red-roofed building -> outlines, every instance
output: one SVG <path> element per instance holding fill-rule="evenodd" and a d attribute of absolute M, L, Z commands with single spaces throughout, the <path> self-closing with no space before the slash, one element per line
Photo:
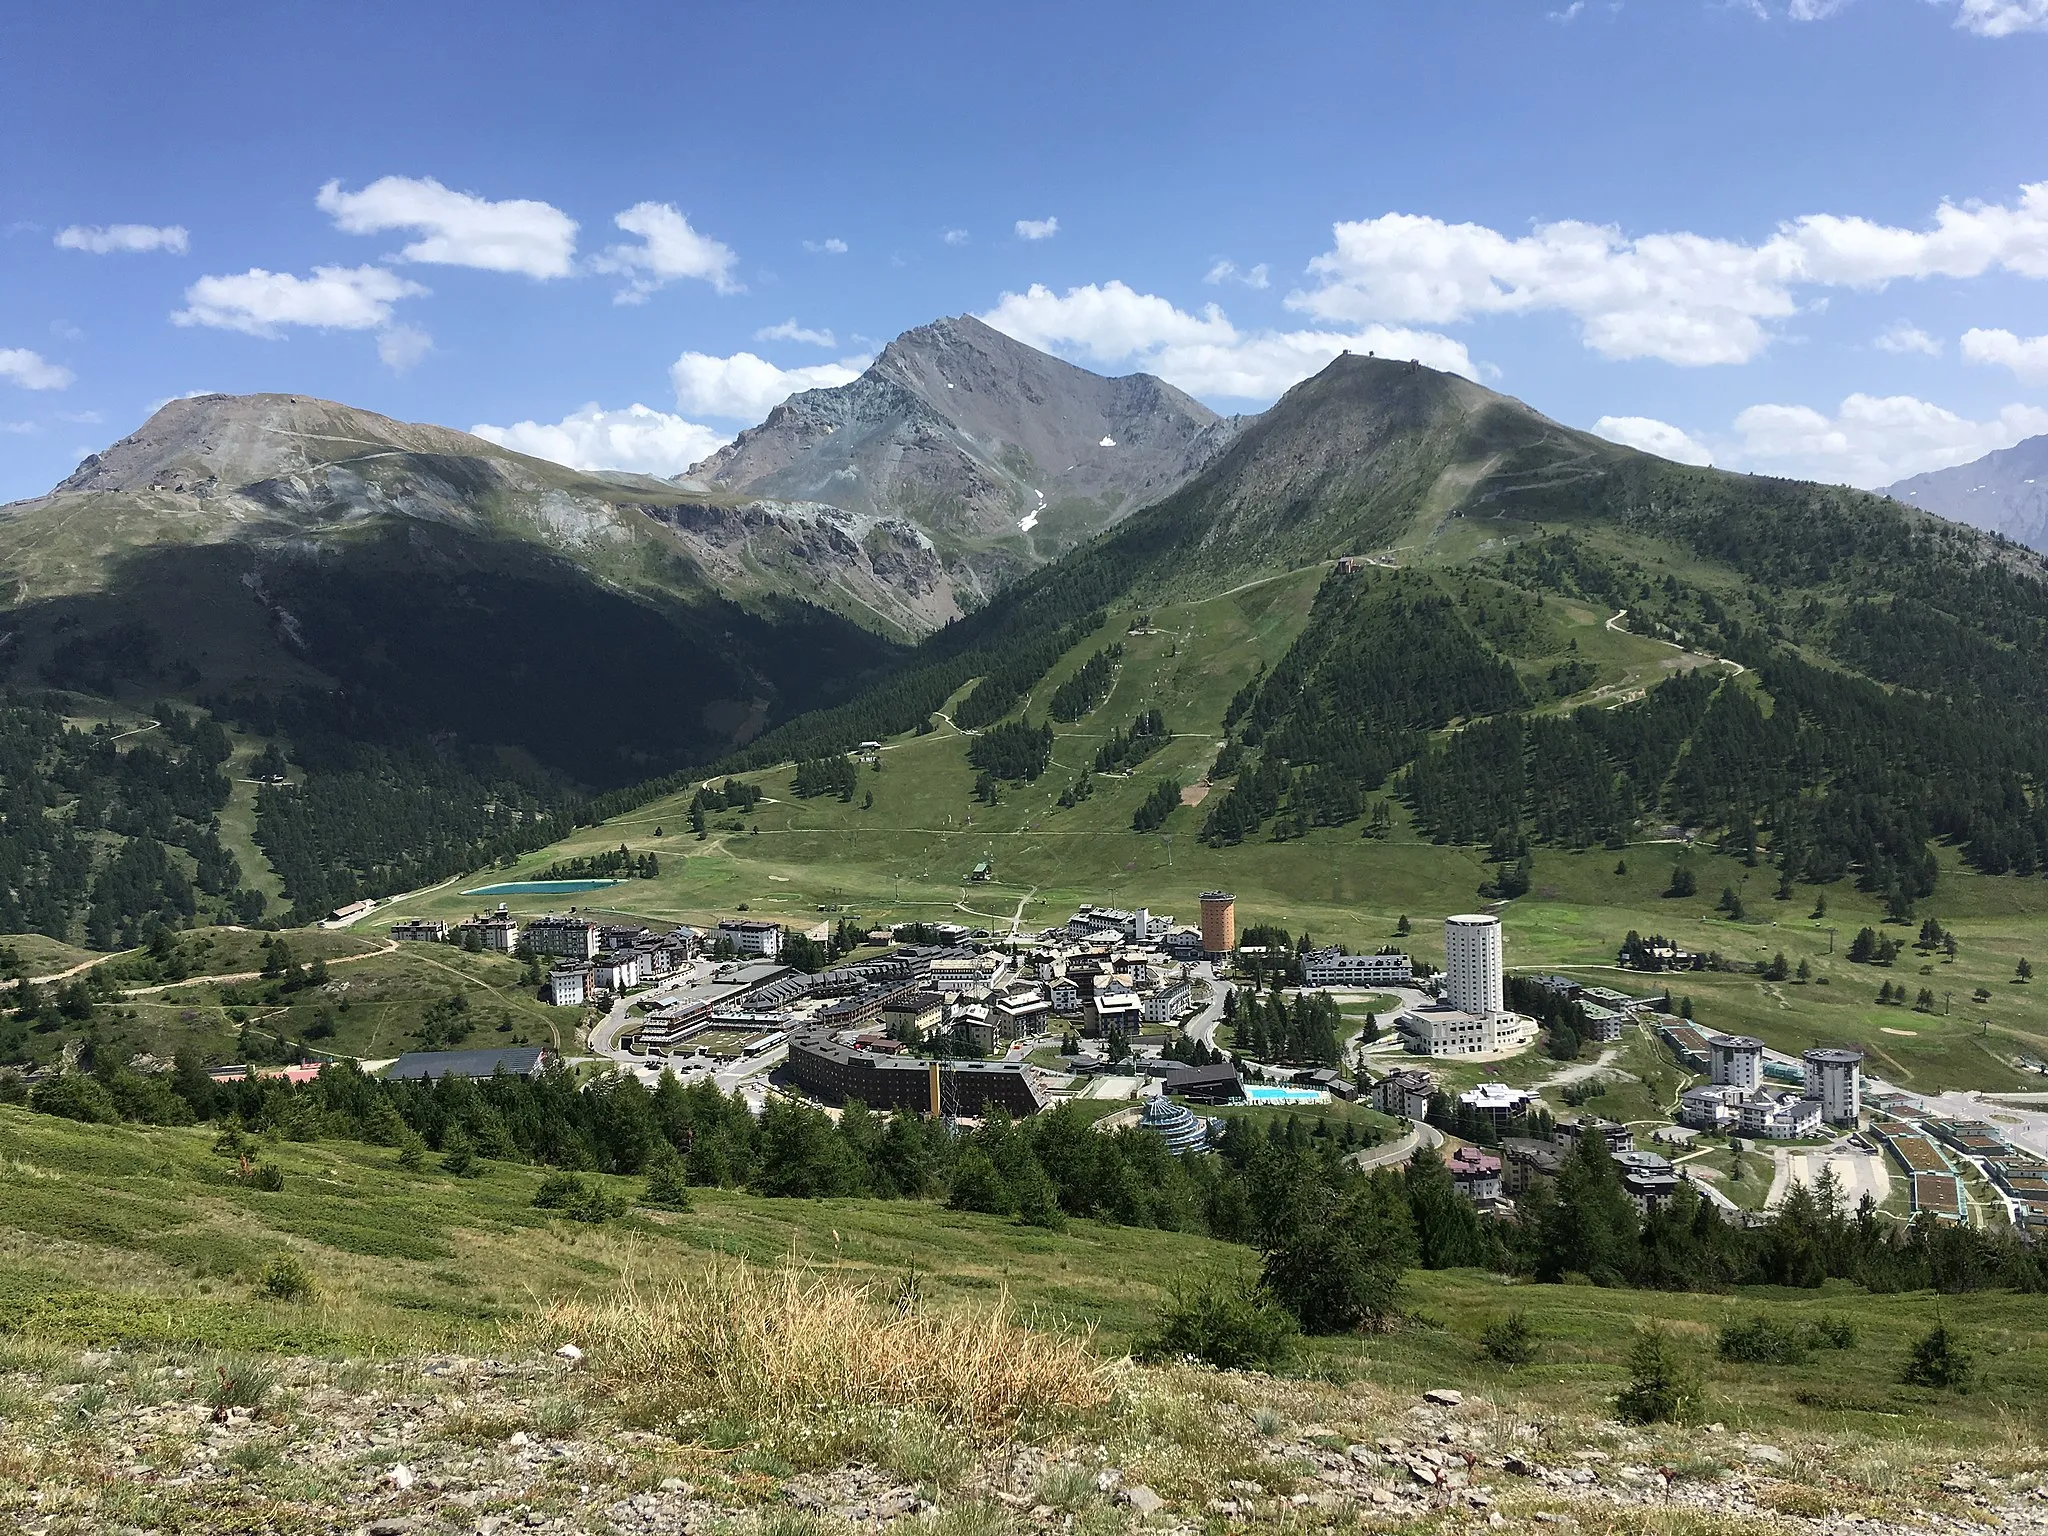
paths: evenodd
<path fill-rule="evenodd" d="M 1498 1156 L 1469 1145 L 1459 1147 L 1445 1162 L 1460 1193 L 1476 1202 L 1497 1199 L 1502 1191 L 1502 1163 Z"/>

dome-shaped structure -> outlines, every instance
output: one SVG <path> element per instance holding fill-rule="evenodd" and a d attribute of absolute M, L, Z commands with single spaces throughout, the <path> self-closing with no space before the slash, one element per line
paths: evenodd
<path fill-rule="evenodd" d="M 1209 1127 L 1206 1121 L 1194 1115 L 1191 1111 L 1163 1096 L 1155 1096 L 1146 1102 L 1139 1124 L 1140 1128 L 1158 1134 L 1165 1140 L 1168 1150 L 1176 1155 L 1206 1149 L 1209 1141 Z"/>

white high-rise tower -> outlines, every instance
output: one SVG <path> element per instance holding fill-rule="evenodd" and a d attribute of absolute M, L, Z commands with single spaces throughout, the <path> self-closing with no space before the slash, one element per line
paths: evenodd
<path fill-rule="evenodd" d="M 1805 1096 L 1822 1104 L 1823 1118 L 1831 1124 L 1853 1126 L 1859 1124 L 1862 1051 L 1846 1048 L 1819 1047 L 1804 1051 Z"/>
<path fill-rule="evenodd" d="M 1446 981 L 1442 999 L 1456 1009 L 1477 1015 L 1495 1015 L 1504 1012 L 1503 939 L 1499 918 L 1488 915 L 1457 915 L 1445 919 Z"/>

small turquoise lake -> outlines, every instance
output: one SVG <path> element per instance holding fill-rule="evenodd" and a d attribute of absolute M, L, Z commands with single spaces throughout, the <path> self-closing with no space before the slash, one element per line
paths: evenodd
<path fill-rule="evenodd" d="M 581 880 L 536 881 L 499 883 L 464 891 L 464 895 L 571 894 L 606 888 L 621 882 L 613 879 L 585 879 Z"/>

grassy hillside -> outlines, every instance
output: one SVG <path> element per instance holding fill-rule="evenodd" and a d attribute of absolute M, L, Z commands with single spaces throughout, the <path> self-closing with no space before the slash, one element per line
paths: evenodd
<path fill-rule="evenodd" d="M 718 1254 L 773 1265 L 786 1256 L 871 1280 L 914 1273 L 939 1295 L 971 1300 L 1003 1288 L 1043 1326 L 1092 1329 L 1105 1353 L 1125 1351 L 1149 1328 L 1172 1286 L 1243 1271 L 1251 1251 L 1208 1239 L 1083 1221 L 1058 1234 L 914 1201 L 768 1199 L 732 1191 L 694 1190 L 688 1213 L 642 1207 L 596 1229 L 533 1208 L 541 1170 L 493 1164 L 477 1179 L 395 1169 L 393 1152 L 352 1143 L 265 1141 L 254 1155 L 284 1171 L 284 1189 L 267 1193 L 238 1185 L 210 1130 L 87 1126 L 0 1106 L 0 1177 L 10 1196 L 0 1226 L 17 1245 L 0 1262 L 0 1315 L 9 1330 L 85 1343 L 142 1342 L 374 1355 L 432 1348 L 489 1349 L 535 1300 L 600 1295 L 630 1274 L 644 1283 L 693 1273 Z M 1776 1427 L 1806 1420 L 1795 1394 L 1828 1386 L 1843 1401 L 1892 1395 L 1909 1412 L 1914 1398 L 1889 1391 L 1907 1340 L 1930 1325 L 1936 1307 L 1927 1295 L 1868 1296 L 1849 1290 L 1686 1296 L 1504 1282 L 1496 1276 L 1457 1271 L 1411 1273 L 1408 1300 L 1428 1325 L 1389 1337 L 1316 1341 L 1332 1370 L 1417 1386 L 1444 1382 L 1494 1391 L 1517 1379 L 1477 1360 L 1476 1333 L 1509 1306 L 1526 1309 L 1548 1347 L 1542 1369 L 1520 1382 L 1555 1394 L 1559 1410 L 1594 1410 L 1619 1379 L 1620 1348 L 1636 1320 L 1659 1317 L 1707 1328 L 1763 1310 L 1795 1319 L 1837 1311 L 1854 1319 L 1866 1340 L 1854 1355 L 1777 1373 L 1722 1365 L 1709 1370 L 1710 1391 L 1750 1428 Z M 2048 1333 L 2029 1299 L 1979 1293 L 1942 1303 L 1983 1353 L 1983 1395 L 1958 1405 L 1956 1428 L 1967 1434 L 2039 1413 L 2048 1378 Z M 310 1307 L 282 1306 L 259 1295 L 259 1271 L 279 1251 L 299 1255 L 315 1276 L 322 1298 Z M 633 1199 L 642 1181 L 584 1176 Z"/>
<path fill-rule="evenodd" d="M 765 791 L 753 814 L 714 813 L 702 842 L 689 833 L 687 791 L 658 800 L 528 857 L 397 905 L 393 913 L 463 914 L 481 904 L 463 888 L 534 874 L 556 860 L 625 845 L 659 853 L 663 873 L 579 898 L 591 907 L 656 921 L 702 922 L 746 908 L 806 928 L 840 907 L 876 921 L 944 918 L 1004 932 L 1061 922 L 1082 901 L 1143 905 L 1193 921 L 1199 891 L 1219 887 L 1238 893 L 1240 926 L 1266 921 L 1358 948 L 1393 942 L 1399 917 L 1411 917 L 1413 952 L 1440 960 L 1441 916 L 1483 905 L 1479 890 L 1497 872 L 1481 848 L 1438 845 L 1419 834 L 1397 794 L 1384 838 L 1360 837 L 1360 822 L 1212 849 L 1196 838 L 1205 807 L 1187 806 L 1151 835 L 1131 831 L 1131 815 L 1163 774 L 1182 778 L 1192 799 L 1223 741 L 1221 718 L 1230 698 L 1299 634 L 1324 569 L 1274 577 L 1217 598 L 1147 607 L 1148 632 L 1128 633 L 1141 611 L 1121 608 L 1050 670 L 1018 711 L 1042 720 L 1045 698 L 1106 643 L 1124 646 L 1113 692 L 1082 720 L 1054 727 L 1052 765 L 1035 784 L 1006 785 L 996 806 L 975 803 L 967 738 L 941 716 L 935 731 L 892 738 L 851 799 L 794 797 L 787 766 L 740 775 Z M 1853 1041 L 1871 1051 L 1875 1069 L 1911 1087 L 2012 1088 L 2034 1082 L 2012 1065 L 2018 1055 L 2048 1060 L 2048 1005 L 2038 987 L 2013 984 L 2018 959 L 2048 957 L 2048 888 L 2036 880 L 1974 874 L 1953 849 L 1941 849 L 1937 895 L 1920 907 L 1958 937 L 1956 959 L 1908 948 L 1890 968 L 1850 964 L 1845 953 L 1858 928 L 1872 924 L 1910 944 L 1919 923 L 1885 926 L 1883 900 L 1845 878 L 1779 899 L 1769 865 L 1641 834 L 1621 850 L 1534 848 L 1531 891 L 1501 906 L 1511 964 L 1648 990 L 1658 983 L 1617 971 L 1614 951 L 1631 928 L 1744 962 L 1808 962 L 1811 981 L 1768 982 L 1753 974 L 1699 973 L 1673 981 L 1712 1027 L 1747 1030 L 1784 1049 Z M 1579 693 L 1540 706 L 1551 711 L 1630 695 L 1706 658 L 1615 627 L 1597 604 L 1549 598 L 1541 643 L 1513 664 L 1536 681 L 1564 654 L 1591 669 Z M 1057 803 L 1111 731 L 1156 706 L 1176 739 L 1127 778 L 1093 774 L 1093 796 L 1067 809 Z M 1875 1003 L 1883 984 L 1936 992 L 1936 1013 Z M 1681 853 L 1696 874 L 1695 896 L 1665 895 Z M 1724 887 L 1741 895 L 1747 916 L 1737 923 L 1715 909 Z M 512 896 L 514 911 L 546 911 L 548 898 Z M 996 879 L 970 885 L 968 871 L 990 857 Z"/>
<path fill-rule="evenodd" d="M 1315 1341 L 1288 1379 L 1114 1363 L 1152 1328 L 1169 1286 L 1242 1272 L 1249 1251 L 1186 1236 L 1077 1222 L 1057 1234 L 911 1202 L 773 1200 L 702 1190 L 686 1214 L 641 1208 L 598 1228 L 535 1209 L 538 1171 L 497 1166 L 470 1180 L 395 1168 L 390 1151 L 314 1141 L 259 1145 L 284 1187 L 262 1192 L 236 1183 L 211 1131 L 87 1127 L 0 1107 L 0 1510 L 56 1534 L 127 1524 L 162 1530 L 328 1530 L 378 1520 L 582 1519 L 607 1506 L 646 1520 L 684 1512 L 727 1528 L 842 1530 L 790 1504 L 847 1508 L 899 1487 L 928 1536 L 1006 1536 L 1071 1514 L 1102 1536 L 1141 1523 L 1145 1512 L 1096 1491 L 1139 1483 L 1191 1517 L 1228 1497 L 1242 1526 L 1300 1530 L 1303 1506 L 1357 1528 L 1461 1529 L 1477 1518 L 1520 1532 L 1566 1520 L 1612 1530 L 1746 1532 L 1833 1529 L 1838 1519 L 2010 1521 L 2042 1472 L 2048 1342 L 2034 1298 L 1763 1291 L 1709 1297 L 1521 1284 L 1466 1270 L 1409 1275 L 1402 1322 L 1381 1335 Z M 1624 1428 L 1611 1418 L 1637 1328 L 1659 1322 L 1703 1394 L 1683 1425 Z M 970 1371 L 991 1395 L 1037 1357 L 1073 1387 L 1068 1406 L 964 1422 L 939 1390 L 939 1372 Z M 1853 1329 L 1854 1344 L 1788 1366 L 1717 1359 L 1715 1330 L 1759 1318 Z M 1938 1315 L 1975 1352 L 1975 1388 L 1965 1395 L 1900 1384 L 1904 1360 Z M 779 1363 L 769 1391 L 731 1399 L 722 1376 L 679 1376 L 647 1348 L 708 1303 L 725 1309 L 673 1347 L 722 1371 Z M 901 1327 L 918 1327 L 956 1353 L 883 1383 L 859 1362 Z M 1533 1331 L 1535 1360 L 1512 1370 L 1488 1361 L 1480 1334 L 1514 1311 Z M 803 1322 L 781 1316 L 783 1281 L 752 1285 L 733 1260 L 795 1270 Z M 566 1335 L 590 1348 L 581 1370 L 545 1358 Z M 1463 1409 L 1426 1408 L 1421 1390 L 1459 1388 Z M 598 1180 L 631 1199 L 639 1180 Z"/>

